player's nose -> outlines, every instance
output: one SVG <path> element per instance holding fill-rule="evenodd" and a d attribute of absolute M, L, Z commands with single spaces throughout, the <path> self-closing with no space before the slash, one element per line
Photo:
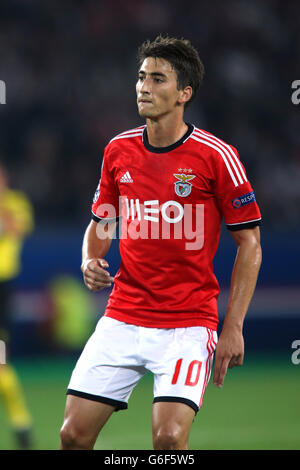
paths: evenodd
<path fill-rule="evenodd" d="M 149 94 L 151 90 L 150 81 L 146 77 L 140 85 L 139 90 L 141 96 L 142 98 L 143 94 Z"/>

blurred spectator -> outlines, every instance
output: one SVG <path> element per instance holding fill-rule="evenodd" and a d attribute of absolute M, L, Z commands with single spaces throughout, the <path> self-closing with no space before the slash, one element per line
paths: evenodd
<path fill-rule="evenodd" d="M 0 340 L 4 342 L 6 346 L 6 359 L 5 363 L 0 365 L 0 397 L 4 404 L 9 418 L 10 424 L 16 437 L 19 448 L 23 448 L 27 449 L 31 444 L 31 417 L 26 405 L 21 385 L 14 367 L 8 362 L 9 337 L 11 318 L 12 313 L 11 308 L 12 282 L 19 273 L 20 269 L 20 257 L 24 238 L 33 230 L 33 216 L 31 204 L 25 195 L 19 191 L 14 190 L 9 187 L 7 172 L 4 167 L 0 165 Z"/>
<path fill-rule="evenodd" d="M 1 4 L 0 27 L 0 41 L 6 46 L 2 51 L 0 77 L 7 85 L 7 104 L 1 107 L 1 153 L 13 171 L 16 183 L 28 192 L 36 208 L 37 225 L 86 224 L 92 195 L 90 191 L 91 185 L 97 186 L 99 174 L 95 175 L 95 168 L 100 168 L 104 145 L 116 134 L 139 124 L 135 103 L 135 76 L 132 72 L 137 48 L 146 38 L 153 38 L 159 33 L 187 37 L 198 49 L 206 68 L 206 78 L 198 99 L 188 112 L 189 120 L 237 147 L 248 169 L 249 176 L 256 190 L 266 228 L 282 230 L 300 230 L 299 208 L 300 192 L 298 181 L 300 160 L 299 108 L 291 103 L 291 82 L 300 77 L 295 65 L 299 63 L 300 19 L 300 4 L 295 0 L 286 1 L 280 0 L 252 1 L 240 0 L 201 2 L 191 1 L 188 6 L 178 0 L 155 1 L 145 0 L 86 1 L 56 0 L 4 0 Z"/>
<path fill-rule="evenodd" d="M 50 311 L 50 320 L 51 338 L 54 340 L 56 349 L 67 352 L 77 352 L 82 349 L 93 330 L 96 324 L 97 318 L 97 309 L 92 297 L 81 281 L 67 274 L 55 277 L 48 286 L 47 295 L 49 299 Z"/>

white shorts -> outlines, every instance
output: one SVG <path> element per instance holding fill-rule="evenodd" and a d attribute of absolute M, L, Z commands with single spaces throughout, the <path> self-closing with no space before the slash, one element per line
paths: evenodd
<path fill-rule="evenodd" d="M 170 329 L 142 327 L 121 322 L 105 316 L 100 319 L 94 332 L 88 341 L 73 371 L 68 387 L 67 394 L 73 395 L 113 405 L 118 410 L 127 408 L 129 398 L 135 386 L 144 375 L 150 370 L 154 375 L 154 401 L 181 402 L 191 406 L 196 414 L 201 406 L 204 393 L 210 377 L 213 355 L 217 341 L 217 332 L 203 326 Z"/>

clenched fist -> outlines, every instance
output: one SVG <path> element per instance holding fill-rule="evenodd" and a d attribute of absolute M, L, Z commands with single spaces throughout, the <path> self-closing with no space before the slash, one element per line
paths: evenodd
<path fill-rule="evenodd" d="M 92 291 L 100 291 L 104 288 L 111 286 L 114 279 L 110 274 L 105 268 L 110 267 L 106 260 L 97 258 L 92 258 L 94 259 L 89 259 L 85 261 L 82 265 L 81 269 L 83 273 L 84 282 L 87 287 Z"/>

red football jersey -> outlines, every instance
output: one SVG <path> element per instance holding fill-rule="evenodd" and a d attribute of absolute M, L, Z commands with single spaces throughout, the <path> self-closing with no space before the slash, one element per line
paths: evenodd
<path fill-rule="evenodd" d="M 125 322 L 147 327 L 167 328 L 197 326 L 205 326 L 216 330 L 218 322 L 217 301 L 220 287 L 213 272 L 213 261 L 219 242 L 222 217 L 230 231 L 252 227 L 260 223 L 261 216 L 254 194 L 236 149 L 207 132 L 188 124 L 188 130 L 184 137 L 171 146 L 159 148 L 150 145 L 147 136 L 147 127 L 143 126 L 120 134 L 111 140 L 105 149 L 100 181 L 92 205 L 93 219 L 97 221 L 120 218 L 120 248 L 121 262 L 108 303 L 105 315 Z"/>

